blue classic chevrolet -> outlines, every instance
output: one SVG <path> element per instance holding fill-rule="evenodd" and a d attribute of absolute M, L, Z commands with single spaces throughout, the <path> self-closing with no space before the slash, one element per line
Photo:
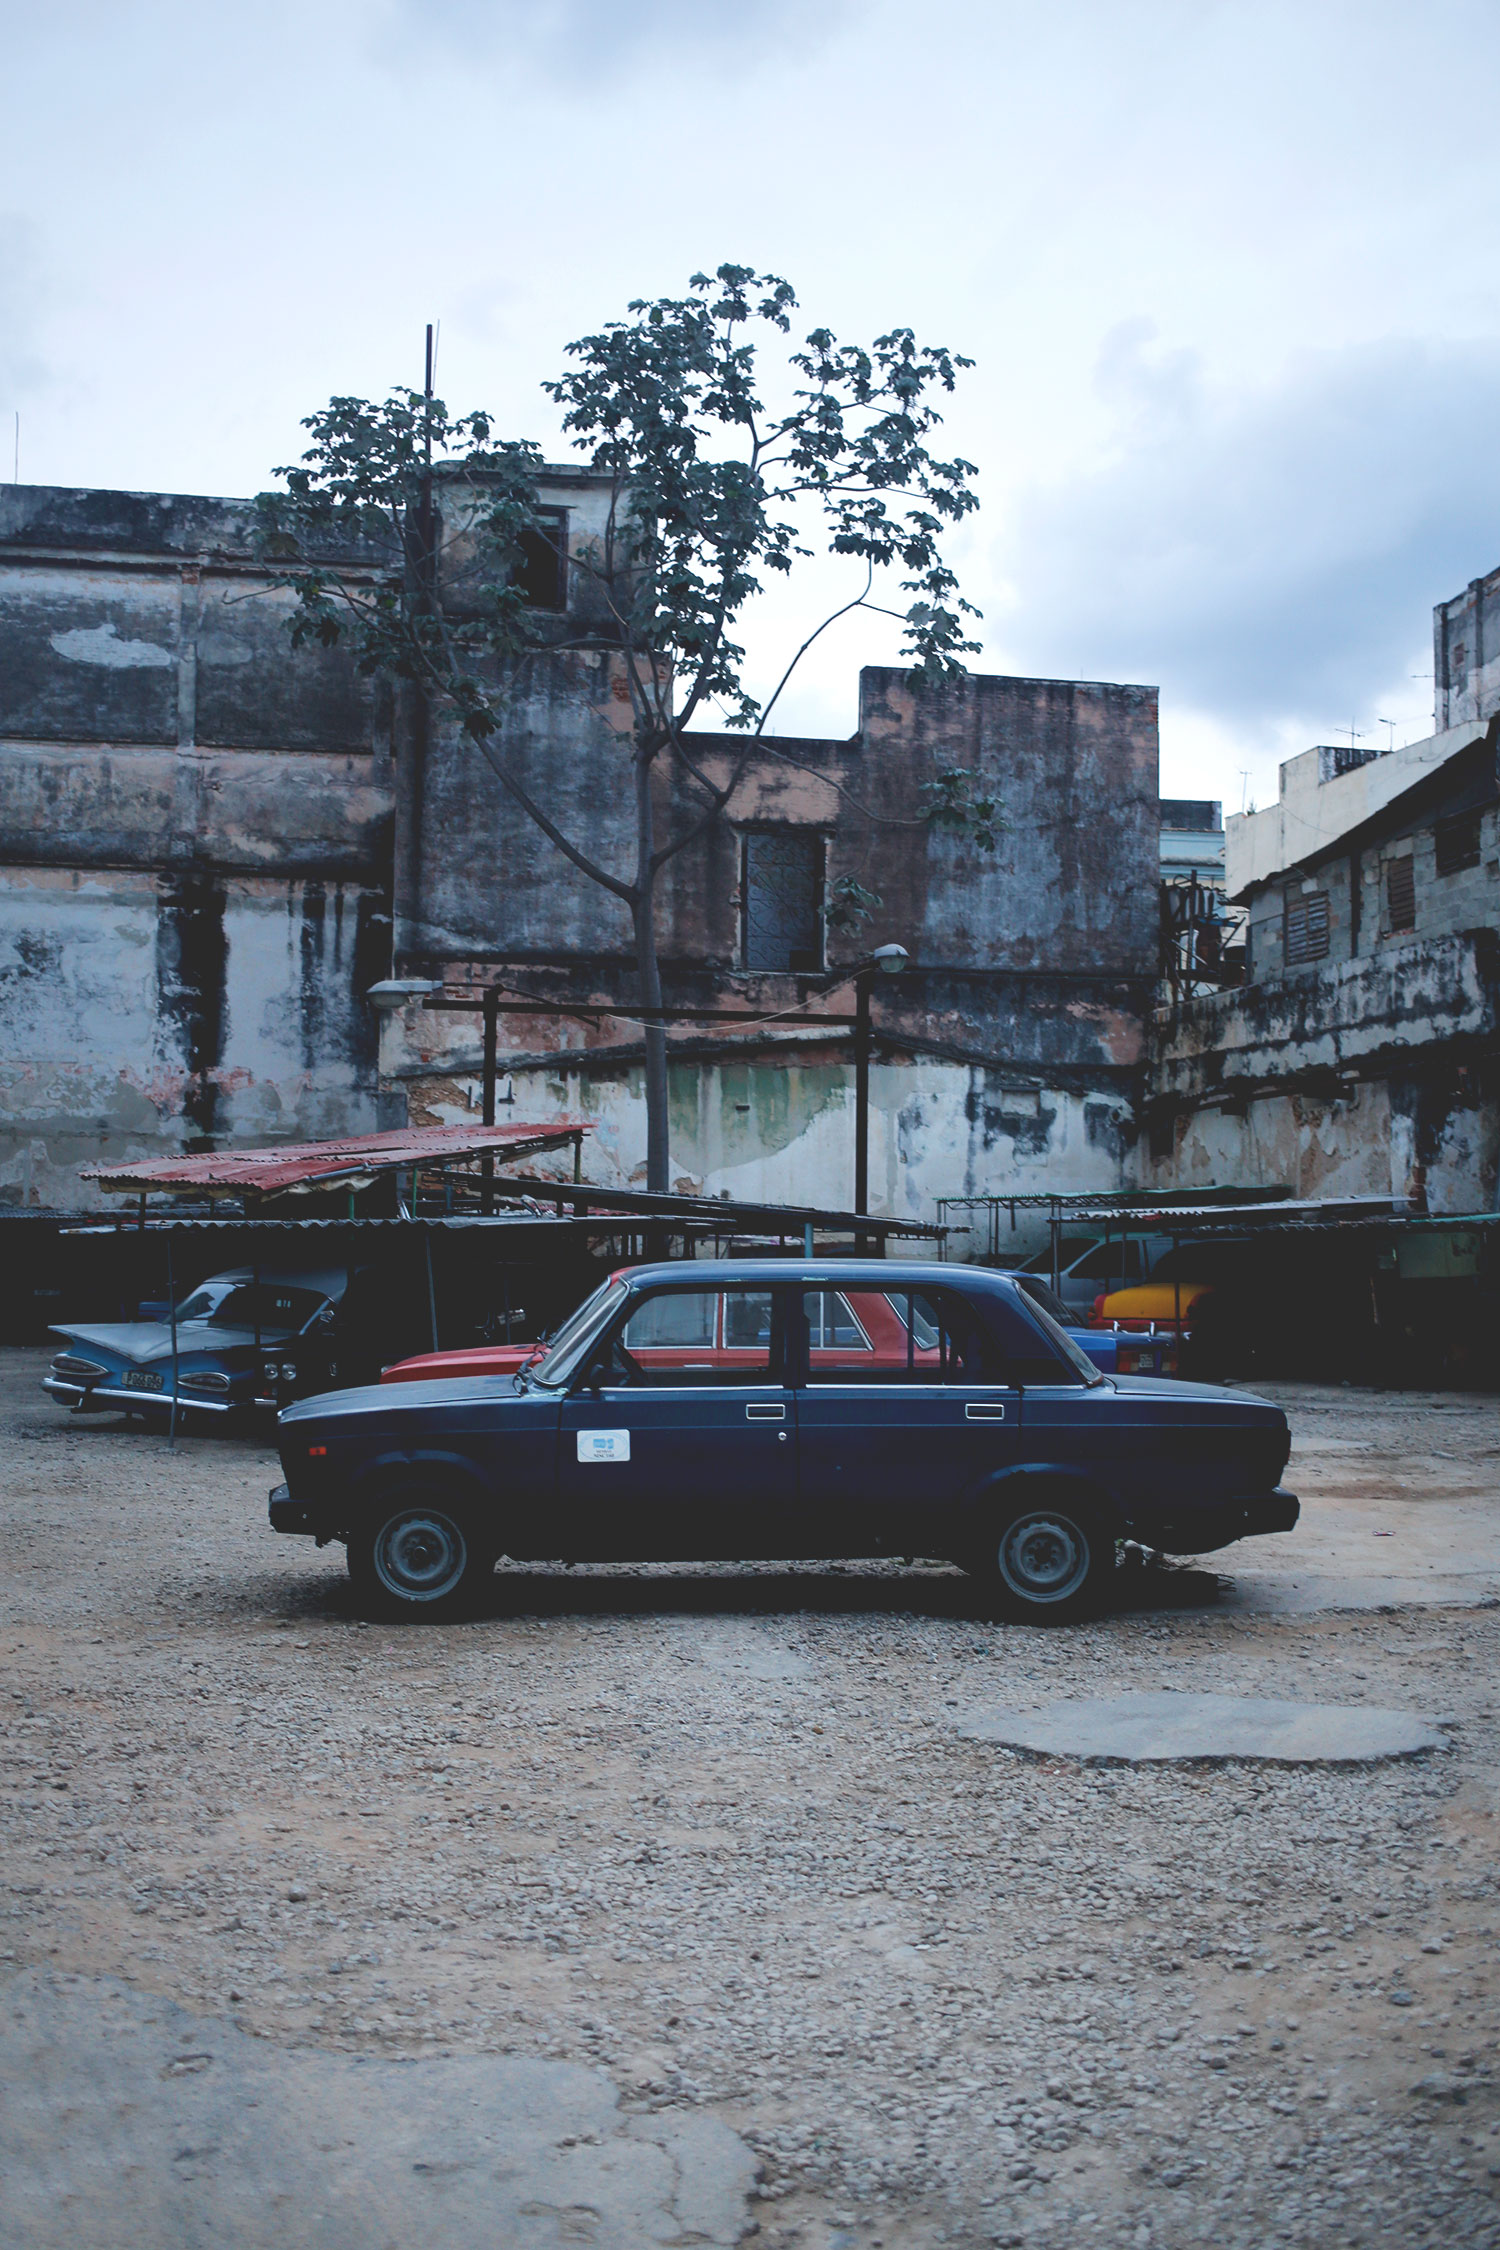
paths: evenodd
<path fill-rule="evenodd" d="M 372 1613 L 430 1618 L 461 1613 L 481 1592 L 499 1560 L 615 1561 L 924 1556 L 951 1560 L 975 1575 L 998 1613 L 1057 1622 L 1086 1614 L 1106 1591 L 1123 1539 L 1190 1555 L 1295 1525 L 1299 1501 L 1278 1486 L 1291 1444 L 1284 1413 L 1254 1396 L 1200 1384 L 1107 1376 L 1009 1275 L 982 1269 L 874 1260 L 776 1260 L 658 1264 L 611 1277 L 518 1372 L 391 1384 L 302 1399 L 278 1418 L 285 1483 L 270 1496 L 275 1530 L 346 1543 L 355 1592 Z"/>

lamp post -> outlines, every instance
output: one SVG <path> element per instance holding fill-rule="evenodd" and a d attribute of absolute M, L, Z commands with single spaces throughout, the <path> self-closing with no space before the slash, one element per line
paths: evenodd
<path fill-rule="evenodd" d="M 868 1214 L 868 1154 L 870 1035 L 870 992 L 877 977 L 898 975 L 906 966 L 910 955 L 901 945 L 891 944 L 875 949 L 855 972 L 856 1019 L 854 1033 L 855 1055 L 855 1160 L 853 1209 L 857 1215 Z"/>

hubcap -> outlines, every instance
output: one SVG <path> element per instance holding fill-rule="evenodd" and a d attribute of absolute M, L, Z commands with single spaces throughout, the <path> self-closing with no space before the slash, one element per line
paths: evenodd
<path fill-rule="evenodd" d="M 1003 1534 L 997 1555 L 1001 1576 L 1013 1592 L 1030 1602 L 1059 1602 L 1075 1594 L 1087 1575 L 1090 1560 L 1088 1540 L 1078 1525 L 1059 1512 L 1037 1511 L 1012 1521 Z"/>
<path fill-rule="evenodd" d="M 391 1520 L 382 1529 L 375 1542 L 374 1559 L 377 1576 L 388 1591 L 407 1601 L 435 1601 L 452 1592 L 461 1579 L 467 1562 L 466 1544 L 456 1522 L 436 1510 L 411 1510 Z"/>

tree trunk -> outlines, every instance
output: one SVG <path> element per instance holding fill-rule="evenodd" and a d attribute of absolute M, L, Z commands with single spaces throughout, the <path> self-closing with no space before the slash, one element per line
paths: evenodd
<path fill-rule="evenodd" d="M 638 750 L 635 761 L 637 825 L 637 870 L 633 913 L 640 998 L 644 1009 L 661 1009 L 662 992 L 654 922 L 656 874 L 650 863 L 654 849 L 654 817 L 651 793 L 652 759 Z M 645 1025 L 645 1085 L 647 1124 L 647 1191 L 660 1193 L 669 1191 L 669 1092 L 666 1027 L 658 1022 Z"/>
<path fill-rule="evenodd" d="M 669 1188 L 669 1089 L 667 1059 L 667 1033 L 662 1023 L 648 1024 L 645 1029 L 645 1084 L 647 1123 L 647 1189 L 651 1192 L 666 1192 Z M 654 924 L 654 883 L 634 909 L 637 963 L 642 1004 L 649 1009 L 663 1005 Z"/>

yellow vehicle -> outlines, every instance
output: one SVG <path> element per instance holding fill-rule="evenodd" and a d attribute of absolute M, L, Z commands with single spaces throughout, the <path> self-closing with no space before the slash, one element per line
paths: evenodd
<path fill-rule="evenodd" d="M 1220 1241 L 1175 1246 L 1158 1258 L 1144 1282 L 1098 1295 L 1094 1301 L 1091 1326 L 1121 1331 L 1119 1365 L 1122 1372 L 1131 1372 L 1126 1334 L 1138 1333 L 1155 1343 L 1161 1373 L 1177 1372 L 1182 1349 L 1191 1343 L 1195 1322 L 1208 1300 L 1229 1287 L 1245 1266 L 1245 1244 Z M 1165 1352 L 1161 1352 L 1161 1338 L 1167 1339 Z"/>

